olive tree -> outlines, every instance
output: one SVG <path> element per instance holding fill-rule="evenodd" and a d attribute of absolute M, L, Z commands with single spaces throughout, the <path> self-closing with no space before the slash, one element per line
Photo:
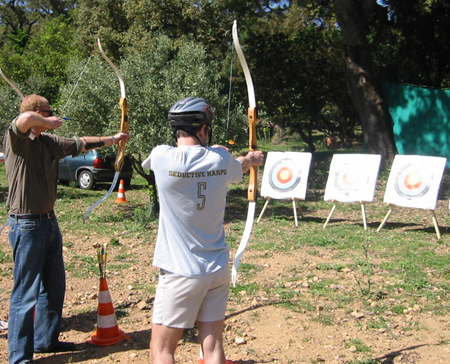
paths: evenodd
<path fill-rule="evenodd" d="M 123 75 L 129 108 L 130 139 L 127 145 L 127 152 L 135 158 L 135 170 L 148 181 L 149 185 L 154 187 L 154 177 L 140 167 L 142 160 L 149 155 L 153 147 L 159 144 L 173 144 L 174 140 L 167 119 L 169 108 L 179 99 L 190 96 L 203 97 L 212 105 L 215 111 L 213 143 L 221 143 L 228 134 L 226 129 L 227 109 L 227 96 L 220 93 L 221 88 L 219 70 L 220 64 L 211 60 L 203 46 L 189 41 L 183 42 L 172 40 L 166 36 L 158 36 L 146 52 L 131 53 L 117 65 Z M 120 109 L 118 103 L 120 95 L 118 80 L 112 69 L 99 54 L 95 54 L 88 63 L 84 60 L 73 61 L 68 68 L 69 83 L 61 89 L 61 101 L 57 108 L 60 114 L 70 118 L 65 127 L 60 129 L 63 135 L 99 135 L 112 134 L 118 131 L 120 122 Z M 241 121 L 246 118 L 244 108 L 236 108 L 232 118 L 242 120 L 234 122 L 233 137 L 238 140 L 245 138 L 248 124 Z"/>

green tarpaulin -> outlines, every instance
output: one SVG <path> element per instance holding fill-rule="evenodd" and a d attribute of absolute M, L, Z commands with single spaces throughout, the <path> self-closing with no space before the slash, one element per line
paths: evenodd
<path fill-rule="evenodd" d="M 447 157 L 447 167 L 450 162 L 450 91 L 446 90 L 404 85 L 391 84 L 385 83 L 383 86 L 383 98 L 387 105 L 393 120 L 394 126 L 393 130 L 397 149 L 399 154 Z"/>

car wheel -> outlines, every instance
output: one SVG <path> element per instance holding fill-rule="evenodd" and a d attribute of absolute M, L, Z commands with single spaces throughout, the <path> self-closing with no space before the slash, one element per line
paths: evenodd
<path fill-rule="evenodd" d="M 93 188 L 94 182 L 93 174 L 89 171 L 88 170 L 84 170 L 79 173 L 77 181 L 78 181 L 78 184 L 81 189 L 89 190 Z"/>

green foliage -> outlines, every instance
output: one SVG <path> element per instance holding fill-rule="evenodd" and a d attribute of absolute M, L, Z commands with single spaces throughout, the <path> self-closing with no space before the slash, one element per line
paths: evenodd
<path fill-rule="evenodd" d="M 370 42 L 378 77 L 394 82 L 408 83 L 427 86 L 448 88 L 450 84 L 450 70 L 446 61 L 449 50 L 449 34 L 446 30 L 450 25 L 450 19 L 448 15 L 448 3 L 444 1 L 431 1 L 413 0 L 406 2 L 399 0 L 384 0 L 385 6 L 383 10 L 379 9 L 372 20 L 371 27 Z"/>
<path fill-rule="evenodd" d="M 5 132 L 9 126 L 12 120 L 17 116 L 19 112 L 20 98 L 17 93 L 9 87 L 0 87 L 0 97 L 2 101 L 0 104 L 0 145 L 3 145 L 3 137 Z"/>
<path fill-rule="evenodd" d="M 173 137 L 167 121 L 167 113 L 171 106 L 181 98 L 189 96 L 204 97 L 215 109 L 215 121 L 212 142 L 224 140 L 227 134 L 226 123 L 226 100 L 220 92 L 218 64 L 209 60 L 203 46 L 192 42 L 174 42 L 166 36 L 159 36 L 145 53 L 129 55 L 118 64 L 124 79 L 128 102 L 131 137 L 127 145 L 127 151 L 135 156 L 139 162 L 149 154 L 152 148 L 159 144 L 174 144 Z M 88 63 L 84 60 L 73 61 L 68 68 L 70 83 L 62 88 L 62 99 L 58 108 L 61 114 L 70 115 L 71 121 L 67 122 L 68 127 L 60 129 L 62 135 L 68 136 L 77 135 L 104 135 L 116 133 L 120 118 L 120 110 L 117 104 L 119 93 L 118 81 L 113 71 L 100 56 L 96 55 Z M 234 130 L 237 141 L 244 140 L 247 123 L 235 122 Z M 83 78 L 79 78 L 84 69 Z M 243 115 L 244 108 L 239 114 Z"/>
<path fill-rule="evenodd" d="M 4 252 L 3 249 L 0 248 L 0 263 L 12 262 L 12 256 L 8 253 Z"/>
<path fill-rule="evenodd" d="M 42 93 L 74 121 L 66 129 L 63 135 L 115 131 L 118 112 L 117 99 L 117 80 L 103 60 L 96 56 L 84 75 L 88 82 L 81 82 L 73 97 L 77 105 L 64 106 L 85 65 L 97 38 L 101 39 L 104 48 L 124 74 L 129 100 L 133 137 L 129 149 L 139 161 L 156 144 L 172 142 L 169 127 L 164 123 L 168 108 L 179 98 L 192 94 L 205 97 L 216 108 L 216 124 L 213 142 L 222 143 L 230 139 L 236 141 L 238 148 L 246 145 L 245 135 L 247 91 L 241 67 L 232 49 L 230 32 L 233 20 L 238 19 L 240 39 L 253 76 L 260 113 L 259 135 L 267 140 L 273 136 L 286 141 L 294 132 L 304 139 L 301 148 L 315 149 L 321 142 L 313 135 L 318 129 L 324 135 L 336 136 L 343 142 L 352 141 L 358 123 L 345 84 L 344 55 L 331 1 L 252 1 L 222 0 L 203 2 L 171 0 L 160 3 L 148 0 L 120 1 L 110 0 L 30 1 L 0 5 L 0 16 L 9 20 L 2 25 L 0 61 L 3 71 L 26 93 Z M 444 86 L 449 84 L 449 71 L 444 58 L 449 43 L 443 30 L 448 24 L 442 2 L 413 2 L 414 6 L 405 6 L 402 1 L 388 0 L 376 5 L 369 20 L 369 43 L 374 56 L 377 78 Z M 10 110 L 18 101 L 10 96 L 0 111 L 2 127 L 15 113 Z M 231 94 L 228 111 L 228 92 L 230 88 Z M 233 83 L 229 85 L 230 69 Z"/>
<path fill-rule="evenodd" d="M 92 52 L 97 38 L 100 38 L 105 49 L 109 49 L 110 58 L 116 61 L 121 58 L 122 54 L 121 50 L 124 36 L 129 27 L 129 23 L 124 10 L 124 6 L 127 1 L 121 0 L 78 0 L 77 5 L 73 13 L 73 21 L 77 31 L 74 41 L 83 51 L 83 53 L 88 54 Z"/>
<path fill-rule="evenodd" d="M 35 33 L 26 41 L 26 46 L 19 50 L 15 45 L 11 46 L 11 43 L 7 43 L 0 55 L 0 59 L 4 73 L 19 87 L 24 94 L 38 93 L 46 96 L 51 103 L 57 100 L 60 88 L 66 81 L 66 67 L 70 59 L 78 53 L 77 48 L 73 45 L 72 40 L 76 30 L 70 23 L 66 16 L 62 16 L 50 18 L 44 22 L 40 23 L 41 26 L 35 29 Z"/>
<path fill-rule="evenodd" d="M 66 68 L 70 59 L 77 55 L 77 50 L 71 42 L 76 31 L 74 27 L 68 23 L 65 17 L 61 16 L 46 22 L 41 31 L 39 37 L 32 38 L 28 44 L 29 52 L 24 54 L 25 58 L 23 61 L 29 66 L 29 71 L 30 75 L 28 81 L 31 92 L 45 95 L 52 102 L 56 100 L 61 86 L 66 83 Z"/>

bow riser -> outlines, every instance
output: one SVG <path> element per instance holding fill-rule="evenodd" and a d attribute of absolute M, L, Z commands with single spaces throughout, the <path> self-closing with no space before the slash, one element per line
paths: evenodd
<path fill-rule="evenodd" d="M 249 132 L 249 150 L 252 151 L 257 150 L 257 140 L 256 127 L 258 119 L 257 115 L 257 111 L 256 107 L 249 107 L 248 110 Z M 248 200 L 253 202 L 257 200 L 258 184 L 258 167 L 253 165 L 250 169 L 249 181 L 248 192 Z"/>
<path fill-rule="evenodd" d="M 126 98 L 120 98 L 119 105 L 122 110 L 120 131 L 125 133 L 129 132 L 128 109 L 128 104 Z M 126 144 L 126 140 L 121 140 L 118 145 L 118 149 L 115 164 L 114 162 L 115 171 L 120 172 L 123 166 L 124 162 Z"/>

